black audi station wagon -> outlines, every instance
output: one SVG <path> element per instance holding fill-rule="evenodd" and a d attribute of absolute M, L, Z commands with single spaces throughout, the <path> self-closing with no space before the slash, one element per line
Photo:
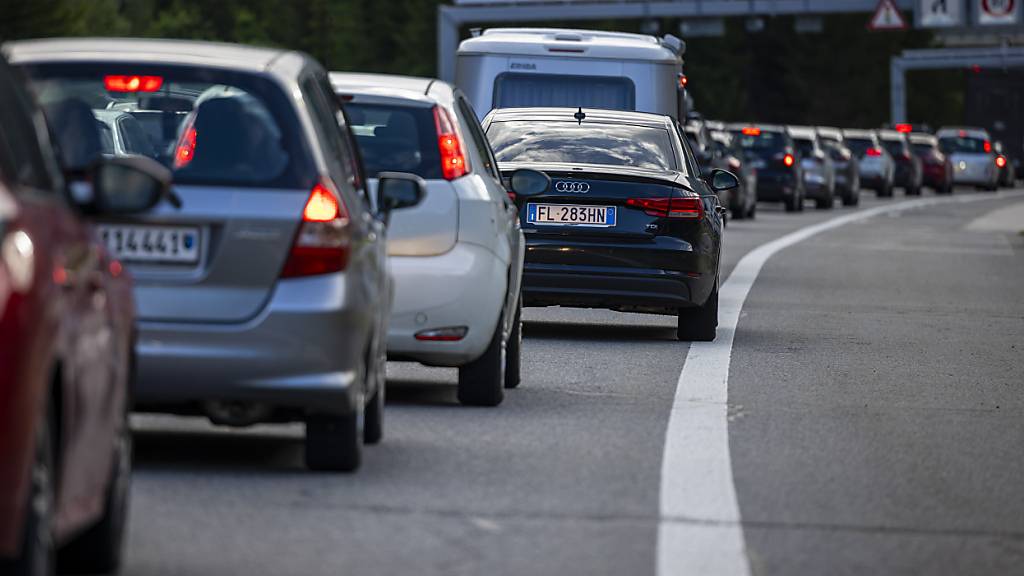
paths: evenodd
<path fill-rule="evenodd" d="M 704 178 L 676 123 L 670 116 L 609 110 L 558 108 L 493 109 L 482 122 L 505 178 L 520 168 L 531 168 L 547 173 L 553 182 L 545 193 L 516 201 L 527 243 L 523 285 L 524 305 L 605 308 L 617 311 L 677 315 L 679 340 L 714 340 L 717 322 L 723 206 L 719 204 L 717 191 L 735 187 L 739 182 L 731 173 L 716 169 Z"/>

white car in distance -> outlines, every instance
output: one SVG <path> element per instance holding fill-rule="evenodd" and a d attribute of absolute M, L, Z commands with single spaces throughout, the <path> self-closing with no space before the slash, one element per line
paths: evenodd
<path fill-rule="evenodd" d="M 331 73 L 330 80 L 344 107 L 373 189 L 379 172 L 400 171 L 416 174 L 426 181 L 427 193 L 418 207 L 390 216 L 388 252 L 395 293 L 388 333 L 388 358 L 459 369 L 458 400 L 465 405 L 495 406 L 503 400 L 504 388 L 514 388 L 520 382 L 521 306 L 520 291 L 525 244 L 513 200 L 503 184 L 491 148 L 467 99 L 449 84 L 435 79 L 371 74 Z M 550 181 L 543 173 L 523 170 L 512 177 L 513 193 L 524 197 L 545 191 Z"/>

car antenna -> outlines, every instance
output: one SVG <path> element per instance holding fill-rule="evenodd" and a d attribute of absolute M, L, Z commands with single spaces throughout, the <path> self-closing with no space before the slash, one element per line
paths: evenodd
<path fill-rule="evenodd" d="M 586 114 L 583 112 L 581 107 L 579 107 L 578 111 L 574 114 L 574 118 L 577 120 L 579 125 L 581 125 L 583 120 L 586 118 Z"/>

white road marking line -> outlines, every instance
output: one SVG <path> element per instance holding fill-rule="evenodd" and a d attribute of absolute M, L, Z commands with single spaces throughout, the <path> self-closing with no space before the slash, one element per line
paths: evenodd
<path fill-rule="evenodd" d="M 679 378 L 666 432 L 660 487 L 660 517 L 657 548 L 657 576 L 693 575 L 708 576 L 720 575 L 747 576 L 750 570 L 733 476 L 728 433 L 728 377 L 735 332 L 743 305 L 765 262 L 777 252 L 820 233 L 880 215 L 946 203 L 963 203 L 1021 196 L 1024 191 L 918 199 L 880 206 L 844 215 L 797 230 L 753 250 L 741 259 L 719 291 L 719 325 L 716 341 L 692 343 Z"/>

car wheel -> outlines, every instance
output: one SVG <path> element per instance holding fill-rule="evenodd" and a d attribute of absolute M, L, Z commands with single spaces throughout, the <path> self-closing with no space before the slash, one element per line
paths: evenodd
<path fill-rule="evenodd" d="M 59 560 L 61 571 L 67 568 L 76 573 L 107 573 L 116 572 L 121 563 L 124 537 L 128 512 L 132 465 L 132 437 L 126 411 L 121 429 L 117 436 L 110 483 L 107 488 L 106 501 L 102 516 L 97 523 L 75 539 L 69 546 L 60 552 Z"/>
<path fill-rule="evenodd" d="M 718 323 L 718 288 L 717 283 L 704 305 L 693 308 L 679 308 L 677 319 L 677 339 L 681 341 L 711 341 L 715 340 Z"/>
<path fill-rule="evenodd" d="M 361 449 L 363 441 L 363 408 L 357 408 L 348 414 L 342 415 L 313 414 L 308 416 L 306 422 L 305 453 L 306 466 L 312 470 L 350 472 L 357 470 L 361 463 Z"/>
<path fill-rule="evenodd" d="M 750 207 L 746 216 L 749 219 L 755 219 L 756 216 L 757 206 L 756 202 L 752 202 Z"/>
<path fill-rule="evenodd" d="M 799 196 L 796 194 L 793 195 L 785 200 L 785 208 L 786 212 L 794 212 L 798 211 Z"/>
<path fill-rule="evenodd" d="M 504 387 L 508 389 L 513 389 L 519 386 L 521 379 L 521 357 L 522 335 L 522 322 L 521 318 L 522 310 L 522 297 L 520 296 L 517 305 L 512 329 L 507 346 Z"/>
<path fill-rule="evenodd" d="M 504 338 L 504 315 L 499 318 L 490 342 L 484 353 L 477 359 L 459 368 L 457 397 L 461 404 L 473 406 L 497 406 L 503 401 L 504 392 L 507 344 Z"/>
<path fill-rule="evenodd" d="M 54 414 L 49 407 L 36 430 L 34 456 L 30 472 L 31 476 L 29 497 L 26 508 L 22 547 L 19 555 L 10 566 L 8 571 L 6 565 L 0 564 L 4 572 L 17 576 L 51 575 L 55 573 L 56 561 L 53 528 L 53 520 L 55 504 L 55 468 L 53 438 Z"/>

